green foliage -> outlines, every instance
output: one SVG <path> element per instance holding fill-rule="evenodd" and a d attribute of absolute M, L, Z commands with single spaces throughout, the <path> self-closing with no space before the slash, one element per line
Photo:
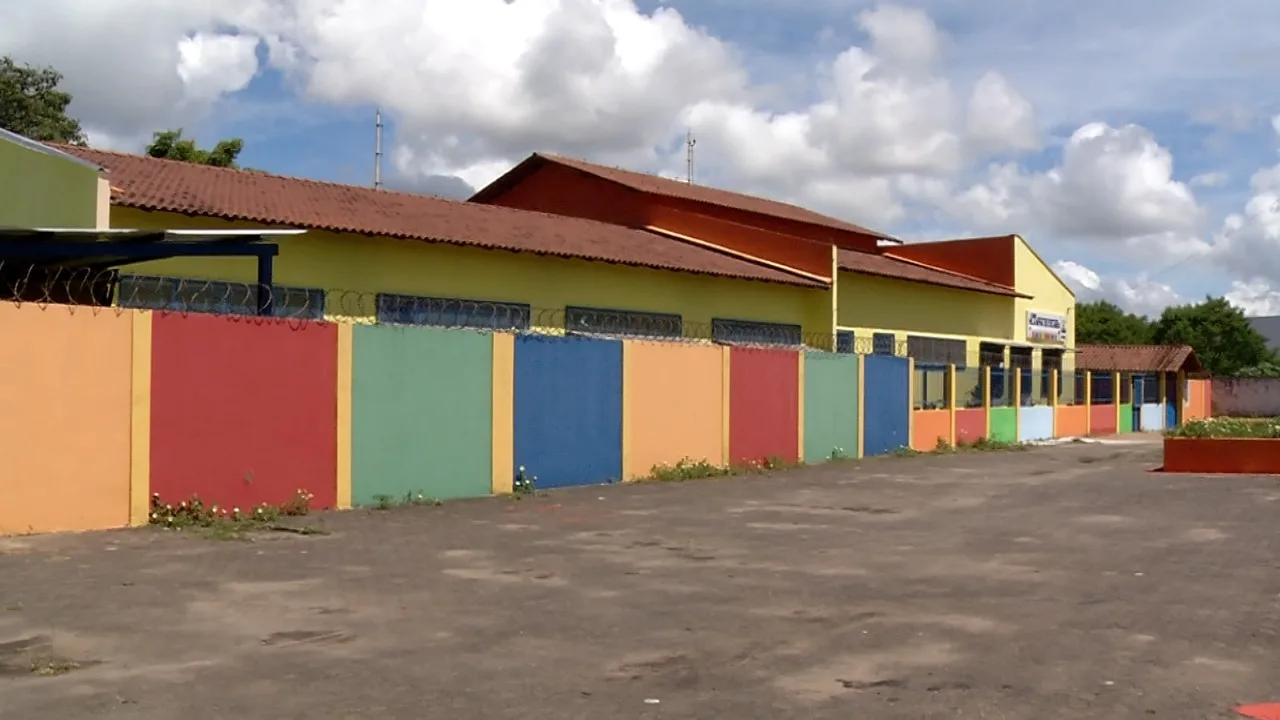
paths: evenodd
<path fill-rule="evenodd" d="M 440 500 L 421 493 L 410 492 L 399 498 L 385 494 L 374 495 L 375 509 L 380 510 L 388 510 L 399 507 L 432 506 L 439 506 L 443 504 Z"/>
<path fill-rule="evenodd" d="M 1270 360 L 1258 365 L 1247 367 L 1239 371 L 1236 376 L 1240 377 L 1259 378 L 1269 378 L 1280 377 L 1280 361 Z"/>
<path fill-rule="evenodd" d="M 970 443 L 962 441 L 953 446 L 940 436 L 932 453 L 994 452 L 1007 451 L 1020 451 L 1028 449 L 1030 445 L 1019 442 L 1012 442 L 983 437 Z"/>
<path fill-rule="evenodd" d="M 1215 375 L 1233 376 L 1245 369 L 1277 362 L 1276 355 L 1268 348 L 1266 339 L 1247 320 L 1242 310 L 1230 304 L 1223 298 L 1207 298 L 1199 304 L 1166 308 L 1154 325 L 1152 337 L 1155 343 L 1170 345 L 1184 344 L 1191 345 L 1206 368 Z"/>
<path fill-rule="evenodd" d="M 237 159 L 244 146 L 243 140 L 236 138 L 221 141 L 216 144 L 212 150 L 205 150 L 197 147 L 194 140 L 182 137 L 183 130 L 179 128 L 154 133 L 152 142 L 146 149 L 146 154 L 152 157 L 167 159 L 190 163 L 231 168 L 238 168 Z"/>
<path fill-rule="evenodd" d="M 1123 311 L 1117 306 L 1104 300 L 1077 305 L 1076 335 L 1078 344 L 1132 344 L 1191 345 L 1206 369 L 1213 374 L 1227 376 L 1280 377 L 1280 359 L 1267 346 L 1267 341 L 1246 319 L 1243 312 L 1222 298 L 1208 297 L 1201 303 L 1166 308 L 1155 322 Z"/>
<path fill-rule="evenodd" d="M 1130 313 L 1125 313 L 1121 308 L 1107 301 L 1088 302 L 1076 305 L 1076 344 L 1148 344 L 1152 342 L 1153 330 L 1152 324 L 1146 318 Z"/>
<path fill-rule="evenodd" d="M 1239 418 L 1213 418 L 1205 420 L 1192 420 L 1177 428 L 1165 432 L 1168 437 L 1207 438 L 1256 438 L 1271 439 L 1280 438 L 1280 418 L 1245 419 Z"/>
<path fill-rule="evenodd" d="M 67 109 L 72 99 L 70 94 L 57 88 L 64 77 L 53 68 L 18 64 L 9 55 L 0 58 L 0 127 L 38 141 L 85 145 L 85 138 L 78 120 L 67 115 Z"/>
<path fill-rule="evenodd" d="M 320 534 L 321 531 L 309 527 L 298 528 L 276 524 L 284 517 L 304 517 L 311 513 L 310 503 L 313 498 L 312 493 L 299 489 L 288 502 L 278 506 L 263 504 L 244 511 L 237 507 L 230 509 L 216 505 L 207 505 L 197 496 L 175 504 L 165 502 L 158 493 L 152 495 L 149 523 L 173 531 L 200 530 L 213 539 L 236 540 L 247 539 L 247 534 L 254 531 L 275 530 L 307 534 Z"/>

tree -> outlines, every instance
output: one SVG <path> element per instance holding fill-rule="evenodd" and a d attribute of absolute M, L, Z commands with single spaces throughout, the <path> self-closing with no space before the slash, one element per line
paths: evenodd
<path fill-rule="evenodd" d="M 204 150 L 197 147 L 194 140 L 182 137 L 183 129 L 174 130 L 167 130 L 154 133 L 152 142 L 146 149 L 146 153 L 152 157 L 176 160 L 189 163 L 232 168 L 236 168 L 238 155 L 243 149 L 243 140 L 238 138 L 219 141 L 212 150 Z"/>
<path fill-rule="evenodd" d="M 87 144 L 79 121 L 67 115 L 67 109 L 72 99 L 70 94 L 57 88 L 64 77 L 53 68 L 18 64 L 8 55 L 0 58 L 0 128 L 19 134 L 38 141 L 82 145 Z"/>
<path fill-rule="evenodd" d="M 1155 344 L 1187 344 L 1193 347 L 1203 365 L 1213 374 L 1231 376 L 1251 368 L 1263 369 L 1278 362 L 1276 354 L 1269 349 L 1265 338 L 1247 320 L 1242 310 L 1232 305 L 1223 298 L 1206 297 L 1205 301 L 1198 304 L 1166 308 L 1154 325 L 1152 339 Z"/>
<path fill-rule="evenodd" d="M 1105 301 L 1077 304 L 1076 309 L 1076 344 L 1149 344 L 1152 340 L 1152 324 L 1146 318 L 1125 312 L 1115 304 Z"/>

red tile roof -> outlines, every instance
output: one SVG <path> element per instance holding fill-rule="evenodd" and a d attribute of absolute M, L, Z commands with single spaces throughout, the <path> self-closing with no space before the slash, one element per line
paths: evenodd
<path fill-rule="evenodd" d="M 888 253 L 866 253 L 840 249 L 838 256 L 839 269 L 857 273 L 970 291 L 1010 297 L 1026 297 L 1012 288 L 900 258 Z"/>
<path fill-rule="evenodd" d="M 112 204 L 124 207 L 319 230 L 433 242 L 615 263 L 627 265 L 823 288 L 821 282 L 648 232 L 582 219 L 276 175 L 254 171 L 220 168 L 120 153 L 60 145 L 56 148 L 106 168 L 112 188 Z"/>
<path fill-rule="evenodd" d="M 1192 347 L 1185 345 L 1077 345 L 1075 365 L 1082 370 L 1124 372 L 1174 372 L 1178 371 L 1201 372 L 1203 368 Z"/>
<path fill-rule="evenodd" d="M 892 236 L 828 216 L 791 204 L 639 172 L 615 168 L 552 154 L 535 153 L 507 174 L 476 194 L 471 200 L 485 203 L 489 196 L 499 194 L 510 183 L 518 180 L 544 163 L 552 163 L 571 168 L 627 187 L 640 192 L 713 205 L 882 239 L 895 240 Z"/>

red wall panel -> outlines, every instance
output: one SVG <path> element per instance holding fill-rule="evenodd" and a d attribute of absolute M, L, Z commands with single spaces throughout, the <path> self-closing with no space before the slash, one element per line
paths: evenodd
<path fill-rule="evenodd" d="M 169 503 L 199 495 L 203 501 L 245 511 L 259 503 L 281 504 L 293 498 L 299 488 L 313 493 L 312 508 L 323 509 L 336 505 L 337 329 L 333 324 L 208 315 L 156 314 L 154 318 L 152 365 L 151 489 Z"/>
<path fill-rule="evenodd" d="M 1116 434 L 1118 430 L 1117 423 L 1117 410 L 1115 404 L 1093 405 L 1089 407 L 1090 419 L 1089 435 L 1109 435 Z"/>
<path fill-rule="evenodd" d="M 987 410 L 981 408 L 962 408 L 956 410 L 956 444 L 972 444 L 988 436 Z"/>
<path fill-rule="evenodd" d="M 799 353 L 792 351 L 734 347 L 730 351 L 730 411 L 729 454 L 731 463 L 736 464 L 776 457 L 789 461 L 799 461 Z"/>

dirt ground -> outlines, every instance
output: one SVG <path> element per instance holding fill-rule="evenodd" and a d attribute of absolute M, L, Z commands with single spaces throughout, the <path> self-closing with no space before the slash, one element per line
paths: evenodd
<path fill-rule="evenodd" d="M 1200 478 L 1146 472 L 1160 463 L 1156 443 L 1064 445 L 1021 452 L 865 460 L 763 477 L 572 490 L 519 501 L 492 499 L 425 507 L 319 515 L 306 520 L 330 535 L 265 534 L 250 542 L 218 541 L 150 530 L 0 539 L 0 719 L 385 718 L 495 719 L 796 718 L 1226 718 L 1235 703 L 1280 700 L 1280 479 L 1259 477 Z"/>

